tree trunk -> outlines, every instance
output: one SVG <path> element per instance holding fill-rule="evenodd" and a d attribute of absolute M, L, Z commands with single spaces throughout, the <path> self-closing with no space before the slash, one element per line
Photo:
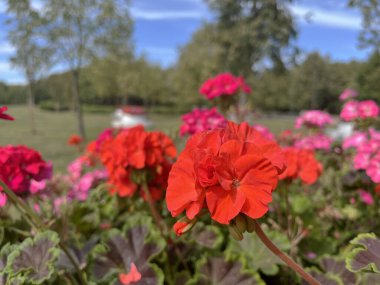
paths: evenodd
<path fill-rule="evenodd" d="M 33 84 L 31 80 L 28 80 L 28 97 L 27 102 L 28 100 L 28 105 L 30 120 L 31 131 L 32 135 L 35 135 L 36 133 L 35 114 L 35 103 L 33 89 Z"/>
<path fill-rule="evenodd" d="M 72 79 L 72 89 L 74 101 L 75 110 L 77 118 L 78 130 L 78 131 L 81 137 L 85 139 L 86 137 L 85 130 L 84 121 L 81 103 L 80 98 L 79 77 L 79 71 L 77 70 L 73 70 L 71 71 Z"/>

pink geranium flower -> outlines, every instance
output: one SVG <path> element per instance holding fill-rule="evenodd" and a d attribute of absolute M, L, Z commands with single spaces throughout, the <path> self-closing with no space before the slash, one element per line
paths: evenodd
<path fill-rule="evenodd" d="M 319 110 L 310 110 L 305 112 L 297 118 L 295 124 L 295 128 L 298 129 L 302 127 L 302 126 L 309 127 L 319 128 L 323 128 L 328 125 L 333 123 L 333 120 L 330 114 L 327 113 Z"/>
<path fill-rule="evenodd" d="M 345 121 L 352 121 L 359 117 L 359 109 L 360 103 L 357 101 L 353 100 L 351 101 L 347 101 L 349 102 L 345 103 L 340 114 L 340 117 Z"/>
<path fill-rule="evenodd" d="M 345 101 L 345 100 L 353 98 L 358 96 L 358 95 L 357 91 L 356 91 L 352 89 L 348 88 L 344 90 L 339 97 L 340 102 L 341 101 Z"/>
<path fill-rule="evenodd" d="M 246 93 L 247 94 L 251 92 L 251 88 L 246 84 L 243 77 L 236 77 L 229 73 L 223 73 L 209 79 L 203 83 L 199 91 L 202 94 L 209 100 L 222 96 L 231 96 L 235 95 L 240 92 Z"/>
<path fill-rule="evenodd" d="M 314 150 L 330 150 L 333 139 L 324 134 L 317 134 L 315 135 L 306 136 L 296 141 L 295 140 L 294 146 L 297 148 L 309 149 Z"/>
<path fill-rule="evenodd" d="M 355 132 L 355 133 L 348 137 L 344 139 L 343 143 L 342 145 L 343 149 L 355 148 L 355 149 L 366 143 L 367 143 L 368 139 L 367 138 L 367 134 L 363 132 Z"/>
<path fill-rule="evenodd" d="M 362 118 L 375 118 L 379 116 L 380 109 L 376 102 L 372 100 L 364 100 L 366 101 L 361 101 L 359 107 L 359 117 Z"/>
<path fill-rule="evenodd" d="M 7 202 L 7 198 L 6 194 L 0 191 L 0 208 L 5 206 Z"/>
<path fill-rule="evenodd" d="M 217 128 L 221 128 L 225 126 L 227 121 L 220 113 L 218 113 L 216 108 L 208 109 L 201 109 L 197 108 L 193 110 L 193 111 L 182 116 L 182 120 L 183 122 L 180 128 L 180 136 L 188 135 L 186 134 L 191 135 L 208 130 L 216 129 Z"/>
<path fill-rule="evenodd" d="M 372 205 L 374 204 L 374 200 L 372 194 L 367 191 L 360 189 L 359 191 L 358 189 L 360 199 L 362 202 L 368 205 Z"/>

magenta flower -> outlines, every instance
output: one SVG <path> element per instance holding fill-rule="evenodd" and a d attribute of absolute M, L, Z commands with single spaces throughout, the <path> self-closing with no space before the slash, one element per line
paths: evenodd
<path fill-rule="evenodd" d="M 314 150 L 330 150 L 333 139 L 324 134 L 317 134 L 315 135 L 306 136 L 300 139 L 295 141 L 294 146 L 297 148 L 309 149 Z"/>
<path fill-rule="evenodd" d="M 7 202 L 7 198 L 6 194 L 0 191 L 0 208 L 5 206 Z"/>
<path fill-rule="evenodd" d="M 0 107 L 0 119 L 7 120 L 13 120 L 15 119 L 11 116 L 7 114 L 4 113 L 9 109 L 5 106 L 1 106 L 3 107 Z"/>
<path fill-rule="evenodd" d="M 330 114 L 327 113 L 319 110 L 310 110 L 301 114 L 296 120 L 295 124 L 295 128 L 298 129 L 302 127 L 303 126 L 310 128 L 323 128 L 328 125 L 333 123 L 333 120 Z"/>
<path fill-rule="evenodd" d="M 357 101 L 353 100 L 345 103 L 340 114 L 340 117 L 345 121 L 352 121 L 359 117 L 359 109 L 360 103 Z"/>
<path fill-rule="evenodd" d="M 221 128 L 225 126 L 227 121 L 220 113 L 218 113 L 216 108 L 208 109 L 201 109 L 197 108 L 193 110 L 193 111 L 182 116 L 182 120 L 183 122 L 180 128 L 180 135 L 183 136 L 188 134 L 191 135 L 207 130 L 213 130 L 211 129 Z"/>
<path fill-rule="evenodd" d="M 211 100 L 217 97 L 224 96 L 232 96 L 242 92 L 247 94 L 251 92 L 251 88 L 246 84 L 243 77 L 236 77 L 229 73 L 223 73 L 209 79 L 203 83 L 199 91 L 202 94 L 209 100 Z"/>
<path fill-rule="evenodd" d="M 361 101 L 359 107 L 359 117 L 362 118 L 375 118 L 379 116 L 380 110 L 380 109 L 376 102 L 372 100 L 364 100 L 366 101 Z"/>
<path fill-rule="evenodd" d="M 361 153 L 357 153 L 354 158 L 354 167 L 356 170 L 365 169 L 369 166 L 370 162 L 370 153 L 360 152 Z"/>
<path fill-rule="evenodd" d="M 366 173 L 371 179 L 374 183 L 380 183 L 380 153 L 377 154 L 377 155 L 370 160 L 369 164 L 366 169 Z"/>
<path fill-rule="evenodd" d="M 358 189 L 360 200 L 367 205 L 372 205 L 374 204 L 374 200 L 371 194 L 367 191 L 360 189 L 359 191 Z"/>
<path fill-rule="evenodd" d="M 344 139 L 342 146 L 344 150 L 351 148 L 355 148 L 355 149 L 361 146 L 366 143 L 367 143 L 368 139 L 367 138 L 367 134 L 363 132 L 355 132 L 355 133 L 348 137 Z"/>
<path fill-rule="evenodd" d="M 344 90 L 339 97 L 340 102 L 341 101 L 345 101 L 345 100 L 353 98 L 358 96 L 358 92 L 352 89 L 348 88 Z"/>

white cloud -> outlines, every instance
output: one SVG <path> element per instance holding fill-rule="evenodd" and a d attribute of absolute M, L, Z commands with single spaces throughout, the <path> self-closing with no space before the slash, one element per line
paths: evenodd
<path fill-rule="evenodd" d="M 290 8 L 291 11 L 295 16 L 300 17 L 303 22 L 309 22 L 324 26 L 342 28 L 354 30 L 358 30 L 361 29 L 361 21 L 360 16 L 350 13 L 332 12 L 313 7 L 309 7 L 294 5 L 293 4 Z"/>
<path fill-rule="evenodd" d="M 0 43 L 0 55 L 8 55 L 12 54 L 15 50 L 13 46 L 12 46 L 7 42 L 2 42 L 4 43 Z"/>
<path fill-rule="evenodd" d="M 132 16 L 137 19 L 150 20 L 168 20 L 189 19 L 201 19 L 205 17 L 205 15 L 199 11 L 195 10 L 191 11 L 184 11 L 176 10 L 168 11 L 170 10 L 162 11 L 143 10 L 135 8 L 132 8 L 131 11 Z"/>

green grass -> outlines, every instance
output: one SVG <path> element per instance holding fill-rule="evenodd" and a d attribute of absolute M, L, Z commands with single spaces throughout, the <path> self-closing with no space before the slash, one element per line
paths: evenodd
<path fill-rule="evenodd" d="M 12 122 L 8 121 L 0 121 L 0 145 L 6 145 L 10 144 L 17 145 L 25 145 L 40 151 L 45 159 L 53 162 L 56 171 L 64 171 L 68 163 L 78 156 L 76 149 L 67 145 L 67 141 L 70 135 L 77 133 L 75 116 L 73 112 L 53 112 L 36 109 L 36 115 L 37 135 L 32 135 L 30 129 L 28 109 L 24 106 L 8 106 L 10 115 L 14 116 L 16 120 Z M 111 117 L 111 112 L 98 114 L 90 113 L 85 113 L 85 123 L 88 140 L 93 140 L 105 128 L 110 127 Z M 176 115 L 151 114 L 149 117 L 153 124 L 152 129 L 164 131 L 168 134 L 174 135 L 179 127 L 181 121 L 180 116 Z M 292 126 L 295 118 L 288 117 L 284 118 L 273 118 L 257 119 L 255 122 L 266 126 L 276 133 Z M 183 141 L 179 142 L 179 149 L 183 145 Z"/>

